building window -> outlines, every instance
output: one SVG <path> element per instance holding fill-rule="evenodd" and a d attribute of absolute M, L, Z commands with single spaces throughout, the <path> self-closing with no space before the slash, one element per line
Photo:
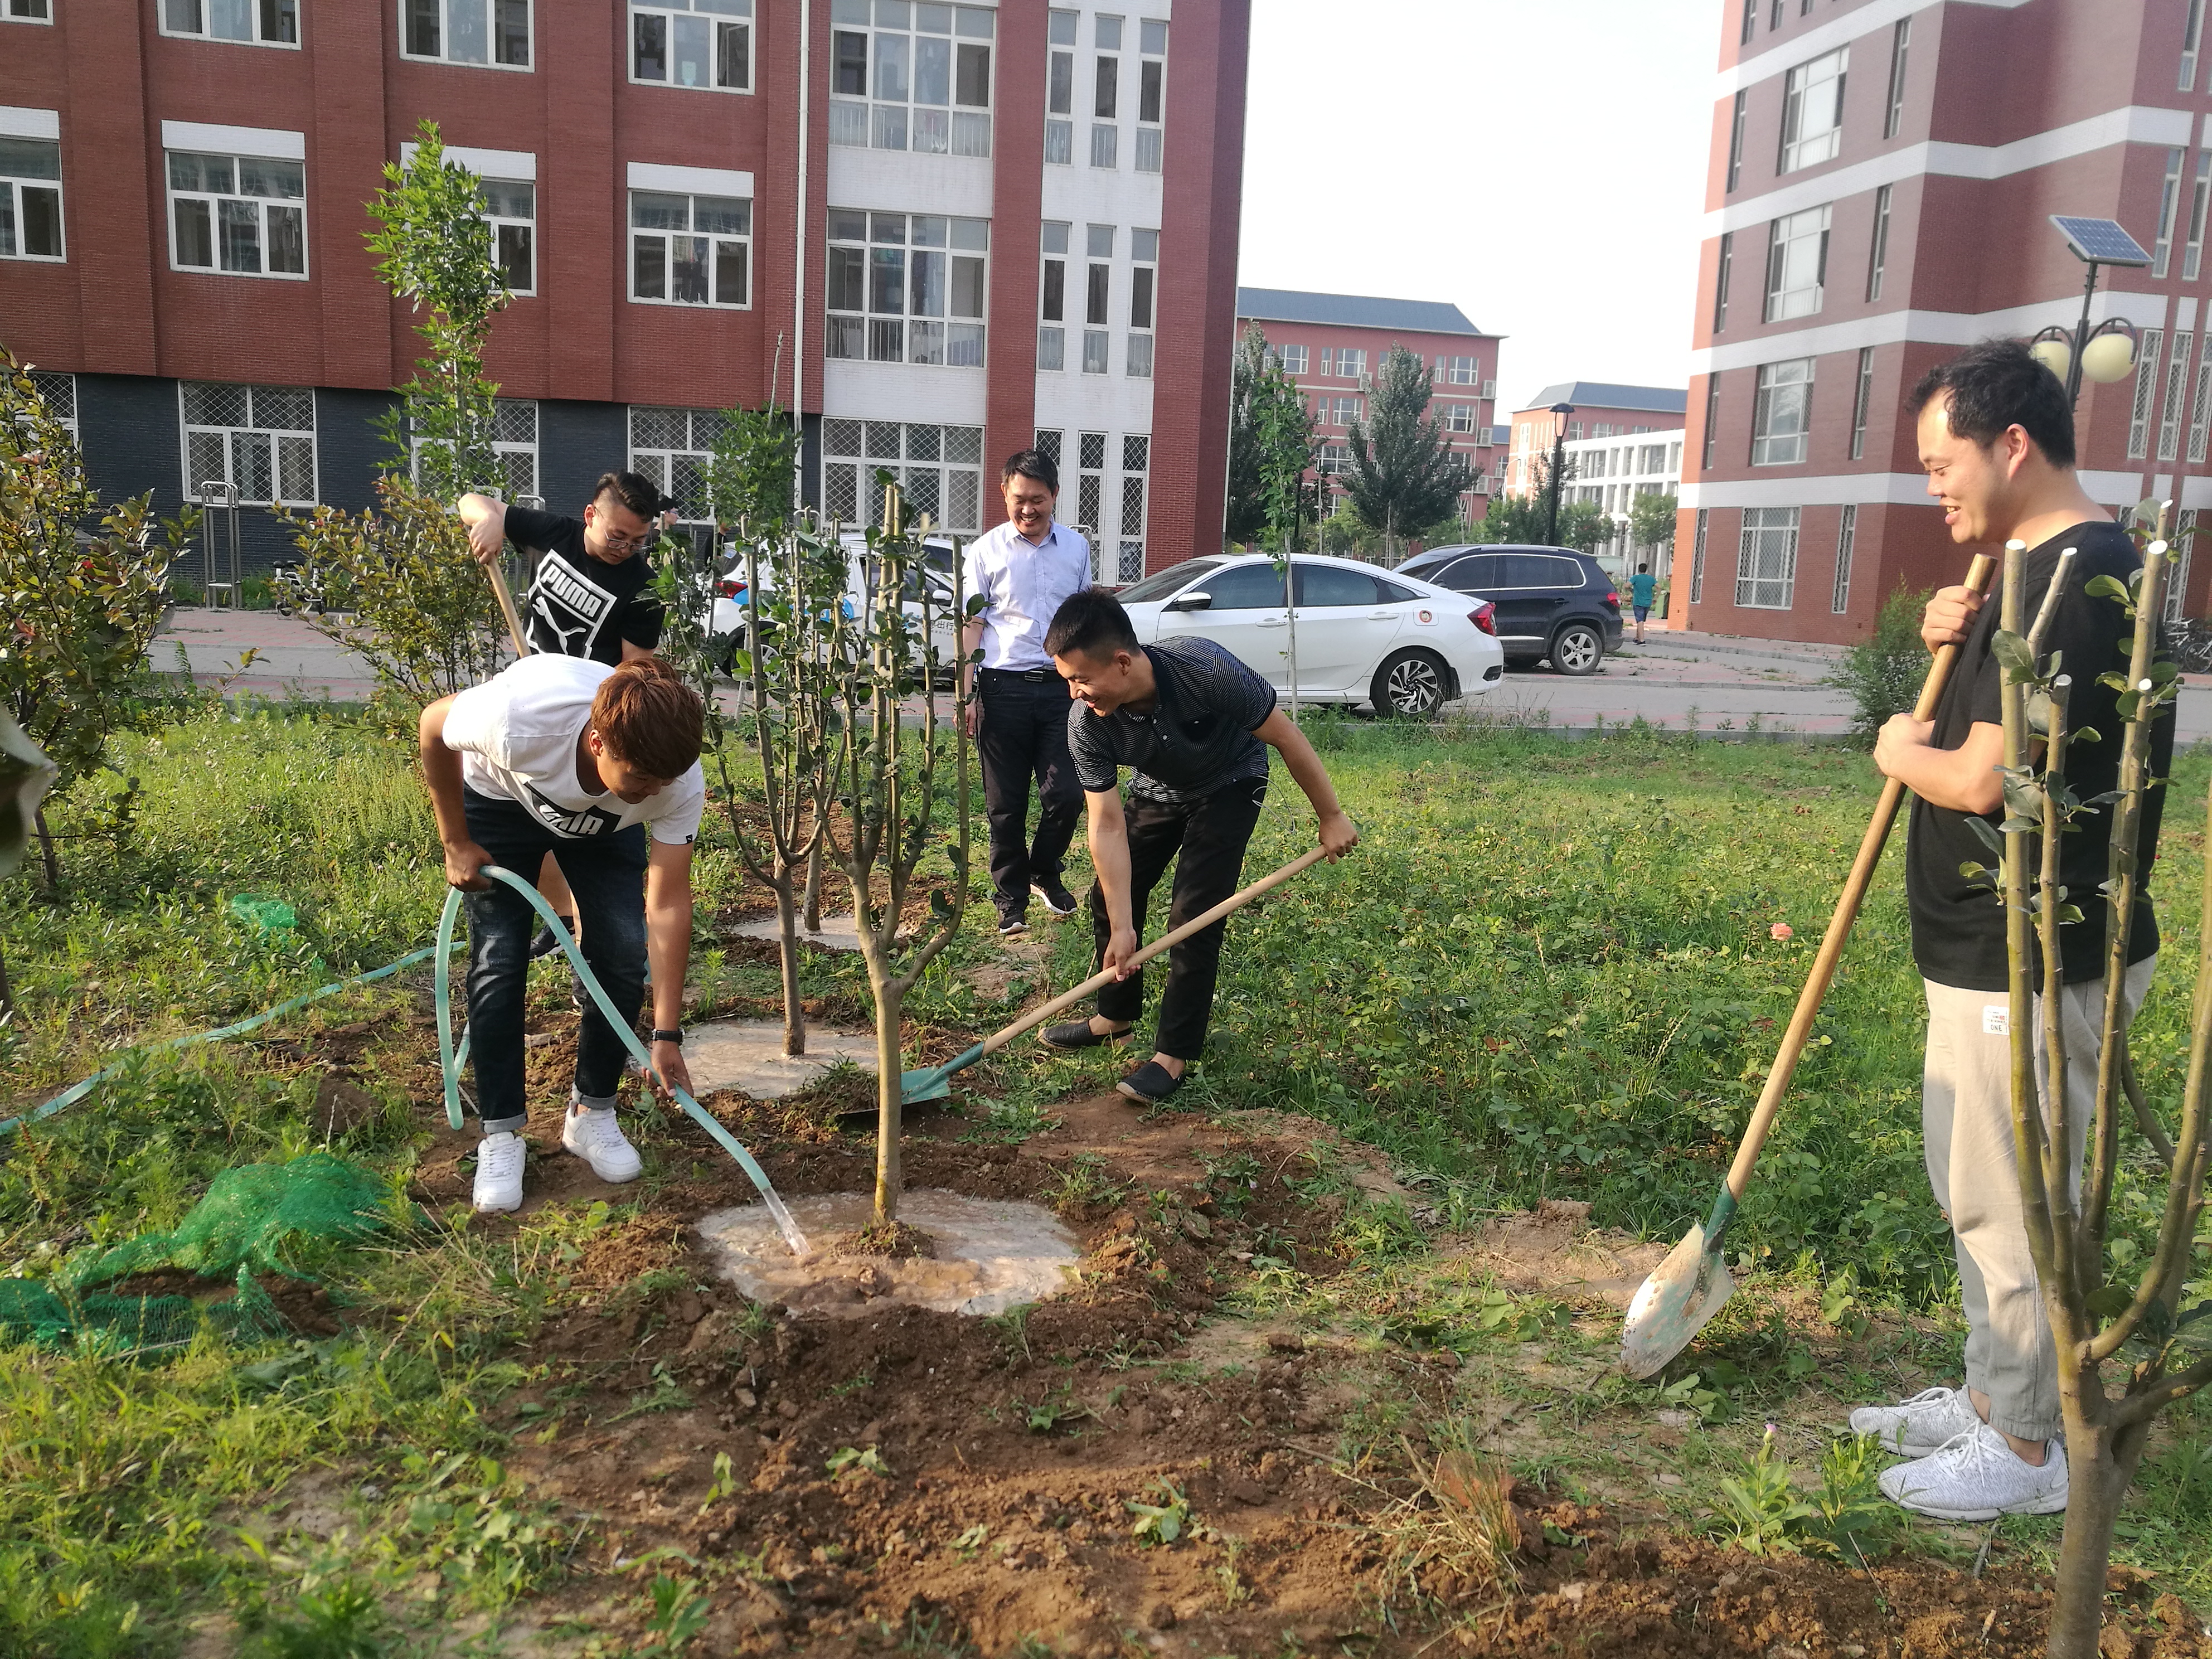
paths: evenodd
<path fill-rule="evenodd" d="M 1365 349 L 1340 349 L 1336 355 L 1336 374 L 1338 378 L 1354 380 L 1361 379 L 1364 373 Z M 1324 356 L 1323 371 L 1325 374 L 1329 372 L 1326 351 Z"/>
<path fill-rule="evenodd" d="M 1124 19 L 1102 15 L 1094 18 L 1094 44 L 1097 54 L 1095 59 L 1091 137 L 1091 165 L 1095 168 L 1113 168 L 1118 166 L 1118 133 L 1119 73 Z"/>
<path fill-rule="evenodd" d="M 2173 231 L 2183 175 L 2185 150 L 2179 148 L 2169 148 L 2163 182 L 2152 273 L 2154 278 L 2164 278 L 2168 271 Z"/>
<path fill-rule="evenodd" d="M 299 161 L 172 150 L 167 155 L 171 212 L 173 264 L 179 269 L 295 278 L 307 276 L 303 164 Z"/>
<path fill-rule="evenodd" d="M 1717 261 L 1712 328 L 1713 332 L 1717 334 L 1725 330 L 1729 290 L 1732 283 L 1733 233 L 1723 233 L 1720 239 Z"/>
<path fill-rule="evenodd" d="M 494 406 L 493 448 L 505 480 L 506 499 L 510 503 L 530 499 L 542 499 L 538 482 L 538 402 L 533 399 L 496 398 Z"/>
<path fill-rule="evenodd" d="M 1114 227 L 1092 224 L 1087 227 L 1086 249 L 1085 332 L 1082 373 L 1102 374 L 1109 372 L 1111 262 L 1116 233 Z"/>
<path fill-rule="evenodd" d="M 317 501 L 316 412 L 314 392 L 308 388 L 183 381 L 179 386 L 185 467 L 184 492 L 186 501 L 200 501 L 203 486 L 214 483 L 235 488 L 241 503 L 308 507 Z"/>
<path fill-rule="evenodd" d="M 1883 136 L 1885 140 L 1896 137 L 1901 128 L 1905 105 L 1911 20 L 1909 16 L 1898 20 L 1894 27 Z"/>
<path fill-rule="evenodd" d="M 1148 490 L 1149 437 L 1127 434 L 1122 439 L 1120 531 L 1115 580 L 1126 584 L 1140 580 L 1144 574 L 1145 543 Z"/>
<path fill-rule="evenodd" d="M 1078 459 L 1077 524 L 1092 541 L 1095 559 L 1103 540 L 1100 532 L 1102 513 L 1106 434 L 1084 431 L 1079 434 Z"/>
<path fill-rule="evenodd" d="M 1132 261 L 1129 335 L 1125 349 L 1127 376 L 1150 379 L 1153 372 L 1156 299 L 1159 232 L 1152 229 L 1132 230 Z"/>
<path fill-rule="evenodd" d="M 1271 348 L 1277 362 L 1285 374 L 1295 377 L 1306 375 L 1309 371 L 1309 348 L 1303 344 L 1284 344 Z"/>
<path fill-rule="evenodd" d="M 77 418 L 75 378 L 73 374 L 34 369 L 29 372 L 34 391 L 45 404 L 50 415 L 68 430 L 74 440 L 81 437 Z"/>
<path fill-rule="evenodd" d="M 1033 447 L 1048 457 L 1057 469 L 1061 464 L 1064 434 L 1063 430 L 1038 428 L 1034 432 Z"/>
<path fill-rule="evenodd" d="M 1156 174 L 1162 171 L 1164 139 L 1164 84 L 1168 25 L 1164 20 L 1143 19 L 1139 23 L 1140 52 L 1138 121 L 1136 133 L 1135 170 Z"/>
<path fill-rule="evenodd" d="M 835 0 L 830 143 L 842 145 L 987 158 L 991 155 L 992 52 L 996 13 L 986 8 L 890 0 Z"/>
<path fill-rule="evenodd" d="M 2178 331 L 2173 337 L 2172 352 L 2168 364 L 2157 451 L 2160 461 L 2173 461 L 2179 459 L 2182 437 L 2187 374 L 2194 342 L 2192 333 Z"/>
<path fill-rule="evenodd" d="M 1740 182 L 1747 122 L 1747 91 L 1739 90 L 1734 96 L 1725 189 L 1729 193 L 1735 191 Z"/>
<path fill-rule="evenodd" d="M 51 23 L 52 18 L 48 0 L 5 0 L 0 5 L 0 21 L 17 21 Z"/>
<path fill-rule="evenodd" d="M 402 0 L 403 52 L 405 56 L 458 63 L 527 70 L 531 64 L 531 0 Z"/>
<path fill-rule="evenodd" d="M 1843 615 L 1848 611 L 1852 560 L 1855 544 L 1856 505 L 1846 504 L 1841 508 L 1832 597 L 1832 614 Z"/>
<path fill-rule="evenodd" d="M 1074 10 L 1054 9 L 1048 13 L 1048 117 L 1045 125 L 1045 161 L 1050 164 L 1072 165 L 1073 113 L 1075 53 L 1078 34 L 1078 15 Z"/>
<path fill-rule="evenodd" d="M 2158 382 L 2162 352 L 2163 330 L 2142 329 L 2126 455 L 2132 459 L 2148 459 L 2150 417 Z"/>
<path fill-rule="evenodd" d="M 631 190 L 632 302 L 741 307 L 749 305 L 751 202 L 747 198 Z"/>
<path fill-rule="evenodd" d="M 1322 423 L 1348 428 L 1362 417 L 1362 398 L 1346 396 L 1320 399 L 1317 411 Z"/>
<path fill-rule="evenodd" d="M 2197 281 L 2203 266 L 2202 258 L 2208 212 L 2212 199 L 2212 150 L 2199 150 L 2191 195 L 2191 204 L 2183 271 L 2184 281 Z"/>
<path fill-rule="evenodd" d="M 1791 609 L 1800 520 L 1800 508 L 1745 508 L 1740 540 L 1735 600 L 1737 608 Z"/>
<path fill-rule="evenodd" d="M 979 368 L 985 362 L 988 220 L 832 209 L 830 215 L 828 356 L 848 360 Z"/>
<path fill-rule="evenodd" d="M 1695 514 L 1689 603 L 1692 607 L 1702 603 L 1707 548 L 1709 510 L 1699 508 Z"/>
<path fill-rule="evenodd" d="M 164 33 L 228 41 L 297 47 L 299 43 L 297 0 L 160 0 L 161 30 Z"/>
<path fill-rule="evenodd" d="M 1449 384 L 1461 386 L 1476 385 L 1479 373 L 1479 360 L 1473 356 L 1452 356 L 1439 359 L 1442 378 Z"/>
<path fill-rule="evenodd" d="M 2204 0 L 2189 0 L 2185 18 L 2179 64 L 2178 89 L 2185 93 L 2193 90 L 2197 70 L 2197 61 L 2201 42 Z"/>
<path fill-rule="evenodd" d="M 969 533 L 980 528 L 981 428 L 833 418 L 822 422 L 823 514 L 836 522 L 880 523 L 884 506 L 877 471 L 887 471 L 900 483 L 909 515 L 928 514 L 938 527 L 954 533 Z M 1039 446 L 1057 458 L 1059 434 L 1038 433 Z"/>
<path fill-rule="evenodd" d="M 651 5 L 632 3 L 630 9 L 632 81 L 688 88 L 749 91 L 751 86 L 750 61 L 752 0 L 664 0 Z"/>
<path fill-rule="evenodd" d="M 1755 466 L 1796 465 L 1807 459 L 1809 429 L 1809 403 L 1815 361 L 1808 357 L 1760 366 L 1758 372 L 1753 416 L 1751 464 Z"/>
<path fill-rule="evenodd" d="M 1771 322 L 1815 314 L 1821 309 L 1832 217 L 1832 209 L 1825 205 L 1776 219 L 1771 226 L 1765 320 Z"/>
<path fill-rule="evenodd" d="M 0 137 L 0 258 L 61 261 L 65 257 L 61 186 L 60 148 L 58 141 L 15 137 Z"/>
<path fill-rule="evenodd" d="M 2202 360 L 2196 373 L 2188 448 L 2188 459 L 2193 464 L 2203 464 L 2208 457 L 2208 440 L 2212 440 L 2212 335 L 2207 335 Z"/>
<path fill-rule="evenodd" d="M 535 186 L 531 181 L 481 179 L 478 189 L 484 205 L 494 261 L 501 270 L 505 285 L 511 294 L 526 295 L 535 293 L 534 228 Z"/>
<path fill-rule="evenodd" d="M 1450 403 L 1443 405 L 1443 428 L 1448 432 L 1456 434 L 1471 434 L 1476 430 L 1475 407 L 1469 404 Z"/>
<path fill-rule="evenodd" d="M 1749 45 L 1753 39 L 1756 22 L 1757 0 L 1744 0 L 1740 40 L 1741 45 Z"/>
<path fill-rule="evenodd" d="M 1893 185 L 1885 184 L 1878 188 L 1875 198 L 1866 300 L 1871 304 L 1881 297 L 1886 266 L 1887 241 L 1889 229 Z"/>
<path fill-rule="evenodd" d="M 2183 509 L 2177 517 L 2161 617 L 2168 625 L 2182 623 L 2198 512 L 2194 509 Z"/>
<path fill-rule="evenodd" d="M 1778 31 L 1782 25 L 1784 12 L 1784 0 L 1771 0 L 1771 4 L 1768 25 L 1770 32 Z"/>
<path fill-rule="evenodd" d="M 1042 254 L 1038 369 L 1062 370 L 1065 364 L 1066 281 L 1070 228 L 1066 222 L 1045 222 L 1042 227 Z"/>
<path fill-rule="evenodd" d="M 1786 173 L 1833 159 L 1841 152 L 1841 119 L 1849 54 L 1844 46 L 1790 70 L 1786 81 L 1778 172 Z"/>
<path fill-rule="evenodd" d="M 1859 349 L 1852 419 L 1850 455 L 1853 460 L 1862 459 L 1872 401 L 1874 352 L 1871 346 Z"/>
<path fill-rule="evenodd" d="M 675 512 L 678 524 L 694 531 L 694 541 L 709 541 L 715 529 L 709 492 L 712 453 L 723 431 L 723 416 L 717 410 L 635 405 L 629 409 L 630 470 L 648 478 Z"/>

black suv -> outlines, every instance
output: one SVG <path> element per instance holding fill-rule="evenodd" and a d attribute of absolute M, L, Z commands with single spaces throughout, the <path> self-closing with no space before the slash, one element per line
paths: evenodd
<path fill-rule="evenodd" d="M 1496 632 L 1509 662 L 1531 664 L 1547 658 L 1559 672 L 1580 677 L 1597 671 L 1607 652 L 1619 648 L 1622 635 L 1620 596 L 1613 581 L 1593 557 L 1573 550 L 1523 545 L 1455 545 L 1421 551 L 1399 567 L 1401 574 L 1490 600 L 1495 608 Z"/>

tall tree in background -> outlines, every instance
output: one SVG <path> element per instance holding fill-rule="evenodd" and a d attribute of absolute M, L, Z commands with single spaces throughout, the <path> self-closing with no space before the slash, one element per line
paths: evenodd
<path fill-rule="evenodd" d="M 1370 398 L 1370 422 L 1352 423 L 1348 441 L 1352 470 L 1346 475 L 1346 492 L 1359 517 L 1383 536 L 1392 563 L 1401 550 L 1401 541 L 1457 516 L 1460 497 L 1473 488 L 1475 474 L 1472 461 L 1452 448 L 1449 435 L 1426 416 L 1432 389 L 1427 361 L 1402 346 L 1394 346 L 1382 360 Z"/>
<path fill-rule="evenodd" d="M 1299 518 L 1297 480 L 1312 463 L 1312 421 L 1302 393 L 1270 351 L 1264 332 L 1256 325 L 1249 327 L 1239 344 L 1232 371 L 1232 407 L 1224 536 L 1231 542 L 1252 544 L 1271 530 L 1295 535 Z"/>
<path fill-rule="evenodd" d="M 1678 499 L 1674 494 L 1654 493 L 1633 496 L 1629 507 L 1629 537 L 1632 547 L 1641 550 L 1657 567 L 1673 547 Z"/>

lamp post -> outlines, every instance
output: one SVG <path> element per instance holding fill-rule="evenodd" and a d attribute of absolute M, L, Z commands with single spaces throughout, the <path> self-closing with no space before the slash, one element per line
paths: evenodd
<path fill-rule="evenodd" d="M 2051 216 L 2075 256 L 2086 264 L 2087 272 L 2079 323 L 2072 331 L 2054 324 L 2038 332 L 2031 344 L 2031 353 L 2064 383 L 2070 406 L 2076 402 L 2083 379 L 2107 385 L 2124 380 L 2136 368 L 2139 340 L 2135 325 L 2123 319 L 2111 318 L 2092 327 L 2090 316 L 2100 264 L 2126 268 L 2148 267 L 2152 258 L 2115 221 Z"/>
<path fill-rule="evenodd" d="M 1565 402 L 1550 406 L 1549 411 L 1555 416 L 1555 435 L 1547 486 L 1547 545 L 1557 545 L 1565 458 L 1564 449 L 1568 416 L 1574 413 L 1574 406 Z"/>

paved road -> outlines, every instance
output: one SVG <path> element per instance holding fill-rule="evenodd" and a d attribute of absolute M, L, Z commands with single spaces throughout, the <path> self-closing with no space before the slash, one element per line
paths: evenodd
<path fill-rule="evenodd" d="M 1843 656 L 1843 647 L 1770 641 L 1687 631 L 1648 631 L 1646 646 L 1627 644 L 1595 674 L 1577 679 L 1544 668 L 1510 669 L 1494 690 L 1466 706 L 1491 718 L 1574 732 L 1628 724 L 1639 717 L 1653 726 L 1727 734 L 1751 731 L 1815 735 L 1839 734 L 1850 726 L 1850 706 L 1844 693 L 1821 684 Z M 354 701 L 368 696 L 373 679 L 359 657 L 317 635 L 306 622 L 270 612 L 181 608 L 173 610 L 149 657 L 156 670 L 173 670 L 180 647 L 197 682 L 210 685 L 228 678 L 232 691 Z M 2212 677 L 2193 677 L 2181 695 L 2177 735 L 2185 743 L 2212 738 Z M 237 664 L 249 648 L 258 653 L 241 672 Z"/>

